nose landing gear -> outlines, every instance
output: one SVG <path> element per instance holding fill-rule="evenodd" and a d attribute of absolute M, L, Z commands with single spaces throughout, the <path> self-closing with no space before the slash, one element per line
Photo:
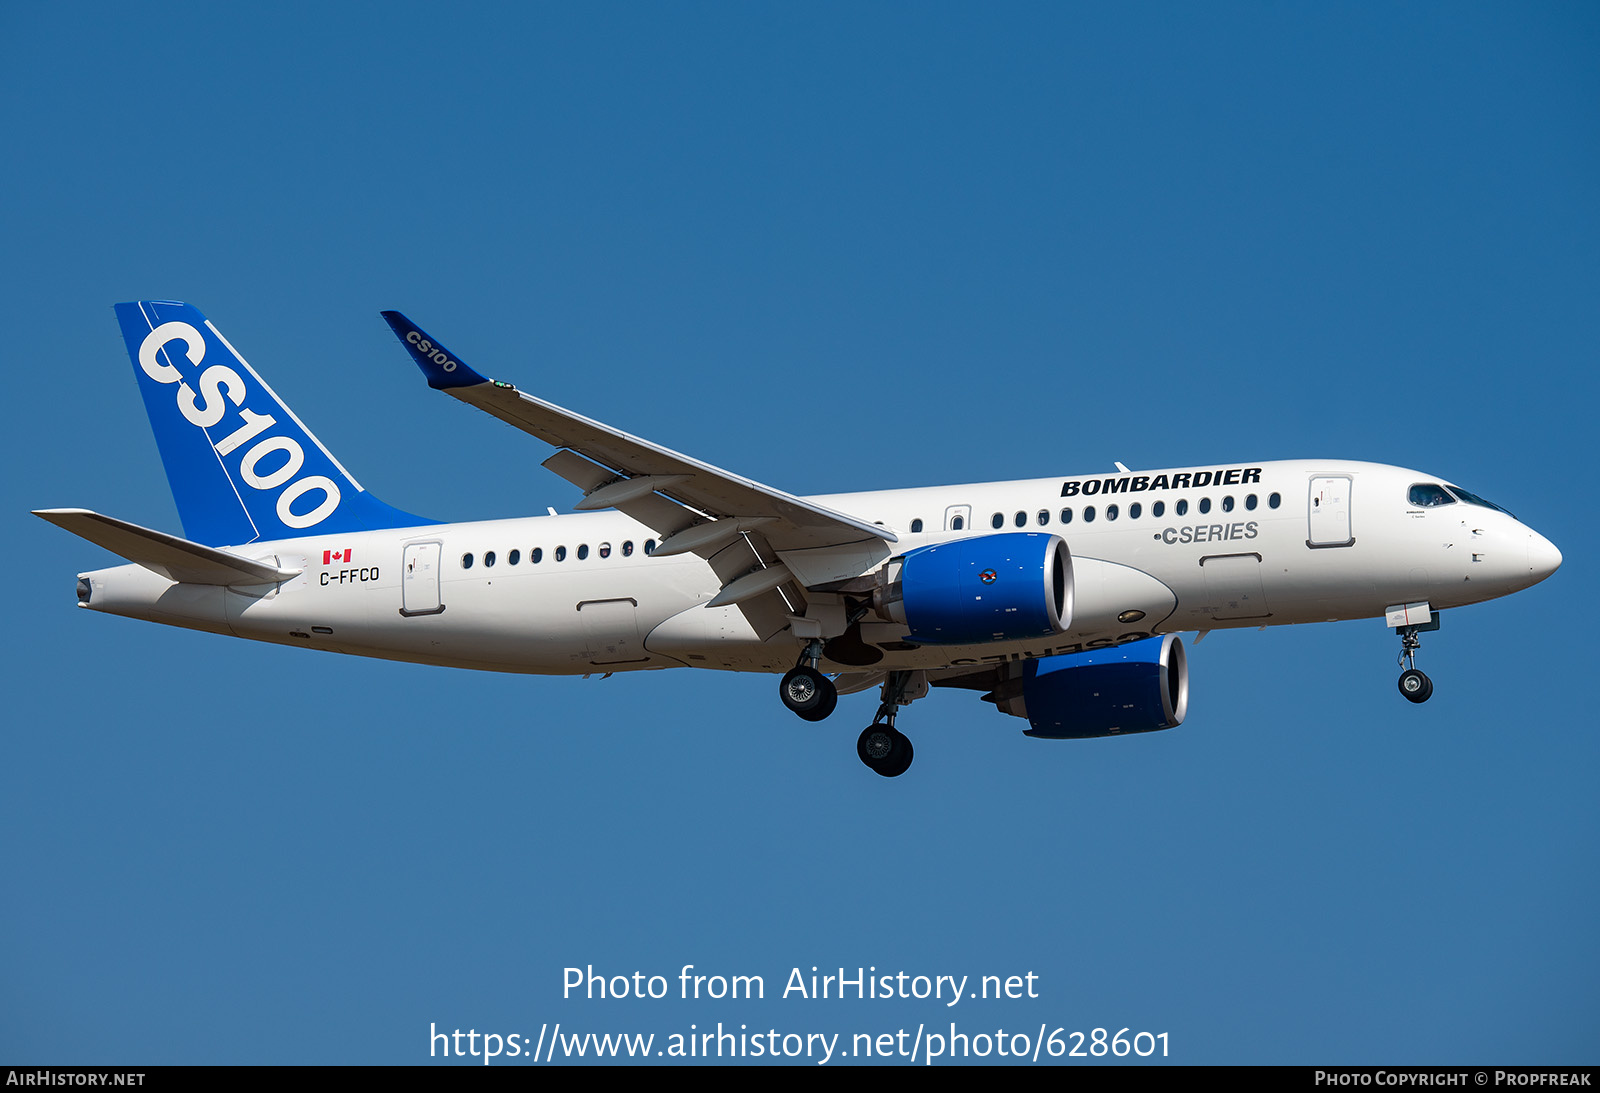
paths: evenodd
<path fill-rule="evenodd" d="M 1427 624 L 1399 626 L 1395 628 L 1401 640 L 1402 648 L 1398 662 L 1404 668 L 1398 680 L 1398 689 L 1407 700 L 1419 704 L 1427 701 L 1433 693 L 1434 685 L 1427 675 L 1415 667 L 1415 655 L 1420 646 L 1419 632 L 1438 630 L 1439 626 L 1438 617 L 1436 613 Z"/>
<path fill-rule="evenodd" d="M 1423 703 L 1433 694 L 1433 684 L 1429 677 L 1419 670 L 1412 668 L 1404 671 L 1398 681 L 1398 687 L 1401 693 L 1410 701 L 1414 703 Z"/>

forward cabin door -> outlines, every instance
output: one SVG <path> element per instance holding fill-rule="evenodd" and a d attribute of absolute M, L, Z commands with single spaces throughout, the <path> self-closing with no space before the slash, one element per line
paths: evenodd
<path fill-rule="evenodd" d="M 1352 479 L 1348 476 L 1331 475 L 1313 477 L 1310 482 L 1308 505 L 1308 546 L 1314 548 L 1346 547 L 1353 545 L 1354 541 L 1351 519 L 1351 503 Z"/>

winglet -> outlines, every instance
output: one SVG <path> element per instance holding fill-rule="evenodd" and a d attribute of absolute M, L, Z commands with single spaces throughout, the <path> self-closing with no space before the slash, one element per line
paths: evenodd
<path fill-rule="evenodd" d="M 390 310 L 380 313 L 419 366 L 431 387 L 439 390 L 480 384 L 490 381 L 466 365 L 399 312 Z"/>

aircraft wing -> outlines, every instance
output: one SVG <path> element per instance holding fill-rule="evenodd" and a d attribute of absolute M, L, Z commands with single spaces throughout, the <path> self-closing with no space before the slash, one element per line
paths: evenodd
<path fill-rule="evenodd" d="M 737 605 L 763 641 L 788 626 L 790 615 L 804 611 L 804 587 L 860 572 L 862 566 L 887 558 L 897 537 L 892 531 L 734 474 L 572 412 L 475 372 L 399 312 L 383 311 L 383 317 L 422 370 L 429 384 L 560 449 L 542 465 L 586 491 L 577 509 L 615 508 L 661 534 L 656 556 L 693 552 L 707 561 L 723 585 L 707 606 Z"/>
<path fill-rule="evenodd" d="M 867 541 L 896 542 L 896 534 L 884 528 L 818 505 L 639 438 L 520 391 L 508 383 L 492 381 L 473 371 L 399 312 L 384 311 L 383 316 L 425 374 L 430 385 L 491 414 L 544 441 L 583 458 L 589 468 L 559 454 L 544 465 L 587 491 L 579 509 L 615 507 L 629 512 L 628 502 L 656 494 L 676 503 L 677 513 L 661 507 L 643 522 L 668 536 L 698 521 L 700 513 L 718 520 L 735 519 L 760 532 L 775 551 L 835 546 Z"/>

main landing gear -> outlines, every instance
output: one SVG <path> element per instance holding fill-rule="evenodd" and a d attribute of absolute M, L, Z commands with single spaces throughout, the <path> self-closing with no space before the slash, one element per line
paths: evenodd
<path fill-rule="evenodd" d="M 857 754 L 864 764 L 883 777 L 896 777 L 908 770 L 915 752 L 910 740 L 896 729 L 895 722 L 899 708 L 928 693 L 928 684 L 925 672 L 897 670 L 887 673 L 881 688 L 881 702 L 873 723 L 861 732 L 857 742 Z M 780 697 L 785 705 L 803 719 L 815 722 L 826 718 L 837 708 L 838 688 L 819 668 L 824 645 L 819 639 L 807 642 L 798 664 L 784 675 L 780 684 Z"/>
<path fill-rule="evenodd" d="M 1402 645 L 1399 662 L 1403 669 L 1398 681 L 1398 687 L 1402 695 L 1411 702 L 1420 704 L 1428 700 L 1433 693 L 1434 687 L 1429 677 L 1415 667 L 1415 655 L 1420 646 L 1419 632 L 1439 629 L 1436 615 L 1429 624 L 1396 627 L 1396 632 L 1400 636 Z"/>
<path fill-rule="evenodd" d="M 882 686 L 882 701 L 873 723 L 862 732 L 857 743 L 858 757 L 871 769 L 883 777 L 897 777 L 908 769 L 914 757 L 914 749 L 910 740 L 894 727 L 898 708 L 927 693 L 926 676 L 921 672 L 891 671 Z"/>
<path fill-rule="evenodd" d="M 789 709 L 805 720 L 816 722 L 827 718 L 835 709 L 838 699 L 837 687 L 818 668 L 822 651 L 822 641 L 814 639 L 808 641 L 796 667 L 785 674 L 780 684 L 780 698 Z"/>

